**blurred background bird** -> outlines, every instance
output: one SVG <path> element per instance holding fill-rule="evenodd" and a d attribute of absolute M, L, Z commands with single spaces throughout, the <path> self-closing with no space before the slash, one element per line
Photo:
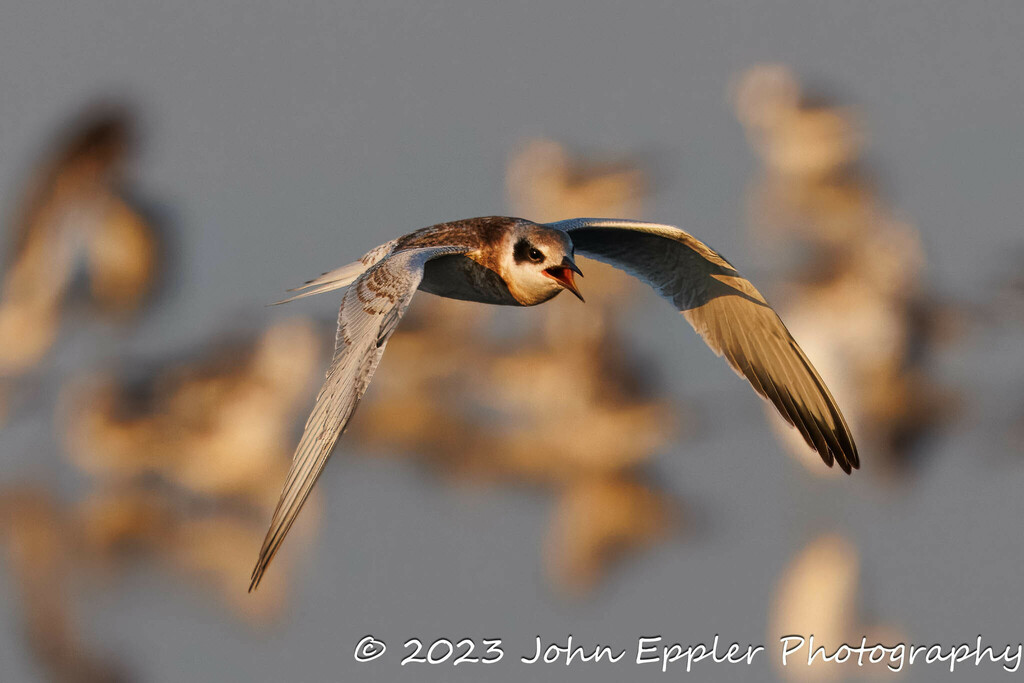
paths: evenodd
<path fill-rule="evenodd" d="M 157 238 L 149 218 L 132 204 L 126 168 L 134 152 L 137 125 L 136 115 L 126 107 L 110 104 L 90 106 L 59 131 L 46 156 L 32 172 L 11 224 L 11 241 L 0 300 L 0 373 L 11 376 L 26 371 L 38 362 L 56 337 L 62 305 L 78 269 L 83 268 L 88 280 L 89 296 L 102 311 L 120 315 L 138 310 L 153 287 L 158 271 L 160 254 Z"/>
<path fill-rule="evenodd" d="M 317 325 L 302 319 L 279 322 L 245 342 L 224 344 L 184 362 L 173 361 L 130 382 L 106 375 L 84 378 L 65 388 L 62 425 L 67 458 L 91 479 L 92 491 L 82 505 L 85 535 L 92 550 L 102 557 L 115 558 L 126 548 L 209 584 L 224 601 L 241 616 L 265 621 L 276 617 L 285 606 L 288 561 L 283 563 L 282 574 L 258 599 L 249 600 L 237 581 L 247 556 L 244 547 L 258 542 L 264 517 L 274 506 L 278 486 L 290 459 L 292 430 L 324 354 Z M 316 527 L 317 506 L 315 500 L 297 534 L 300 548 Z"/>
<path fill-rule="evenodd" d="M 865 605 L 871 602 L 864 599 L 861 559 L 855 546 L 850 540 L 837 533 L 827 533 L 814 538 L 795 555 L 778 580 L 769 617 L 768 642 L 779 642 L 784 637 L 799 634 L 808 641 L 793 658 L 806 660 L 808 653 L 821 647 L 830 655 L 844 644 L 859 646 L 862 637 L 870 644 L 907 642 L 906 635 L 891 625 L 866 623 L 864 618 Z M 788 681 L 817 681 L 840 680 L 853 676 L 886 679 L 894 674 L 886 666 L 888 661 L 858 666 L 856 657 L 844 662 L 827 662 L 819 655 L 810 666 L 781 666 L 781 658 L 775 658 L 776 669 L 781 678 Z M 809 642 L 812 633 L 814 638 L 813 650 Z"/>
<path fill-rule="evenodd" d="M 865 133 L 854 112 L 824 99 L 806 95 L 792 70 L 780 64 L 761 64 L 741 73 L 734 87 L 735 110 L 762 165 L 761 174 L 748 192 L 748 214 L 752 238 L 761 254 L 784 259 L 774 277 L 782 315 L 844 407 L 853 430 L 870 444 L 874 472 L 889 478 L 902 478 L 920 453 L 920 445 L 956 414 L 956 393 L 936 379 L 936 353 L 957 329 L 956 310 L 926 285 L 926 260 L 918 231 L 885 205 L 863 159 Z M 792 453 L 818 474 L 825 474 L 791 434 L 779 431 Z"/>

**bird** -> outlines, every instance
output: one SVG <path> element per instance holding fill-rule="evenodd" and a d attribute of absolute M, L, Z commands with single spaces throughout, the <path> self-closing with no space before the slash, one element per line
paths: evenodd
<path fill-rule="evenodd" d="M 574 259 L 577 254 L 607 263 L 637 277 L 674 305 L 716 354 L 720 356 L 764 398 L 768 400 L 830 468 L 835 462 L 847 475 L 860 465 L 855 441 L 839 407 L 816 370 L 765 298 L 721 255 L 685 231 L 672 225 L 620 219 L 578 218 L 543 224 L 516 217 L 488 216 L 448 222 L 419 229 L 374 248 L 358 260 L 325 273 L 290 291 L 297 293 L 278 304 L 347 287 L 339 311 L 334 355 L 301 437 L 251 577 L 249 592 L 256 588 L 311 491 L 372 378 L 388 342 L 417 290 L 449 298 L 495 305 L 528 306 L 542 304 L 566 290 L 584 301 L 574 277 L 582 274 Z"/>

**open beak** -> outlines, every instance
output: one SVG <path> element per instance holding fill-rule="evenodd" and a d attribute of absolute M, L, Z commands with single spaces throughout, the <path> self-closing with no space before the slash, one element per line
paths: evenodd
<path fill-rule="evenodd" d="M 560 283 L 563 287 L 571 292 L 582 301 L 585 301 L 578 289 L 574 281 L 574 273 L 579 274 L 582 278 L 582 273 L 571 258 L 566 255 L 560 265 L 551 267 L 544 270 L 545 274 Z"/>

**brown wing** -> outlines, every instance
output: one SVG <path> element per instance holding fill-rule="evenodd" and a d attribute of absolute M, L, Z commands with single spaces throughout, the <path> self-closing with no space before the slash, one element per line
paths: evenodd
<path fill-rule="evenodd" d="M 646 282 L 678 308 L 716 354 L 724 356 L 735 371 L 750 382 L 756 392 L 771 402 L 789 424 L 795 427 L 829 467 L 836 461 L 847 474 L 859 466 L 859 456 L 850 430 L 827 386 L 773 309 L 751 283 L 741 276 L 723 257 L 681 229 L 666 225 L 611 219 L 576 219 L 548 225 L 568 232 L 578 253 L 616 266 Z"/>

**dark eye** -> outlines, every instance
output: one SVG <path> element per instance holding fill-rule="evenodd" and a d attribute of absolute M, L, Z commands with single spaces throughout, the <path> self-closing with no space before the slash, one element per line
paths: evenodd
<path fill-rule="evenodd" d="M 528 256 L 532 261 L 539 262 L 543 260 L 544 258 L 543 254 L 535 248 L 531 248 L 528 252 Z"/>

